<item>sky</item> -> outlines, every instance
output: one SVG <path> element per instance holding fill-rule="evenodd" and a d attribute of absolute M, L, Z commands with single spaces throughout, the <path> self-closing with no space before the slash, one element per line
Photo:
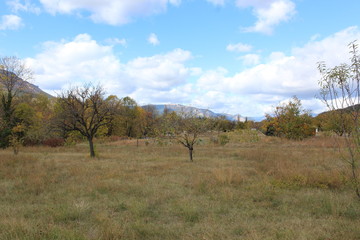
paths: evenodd
<path fill-rule="evenodd" d="M 296 96 L 301 100 L 304 107 L 316 114 L 326 109 L 324 104 L 316 97 L 319 91 L 317 63 L 324 60 L 329 67 L 349 62 L 349 43 L 360 38 L 360 1 L 348 0 L 179 0 L 0 0 L 0 57 L 15 56 L 24 60 L 34 73 L 33 83 L 50 94 L 55 95 L 70 87 L 86 83 L 101 84 L 109 95 L 116 95 L 120 98 L 128 96 L 136 100 L 138 104 L 180 104 L 209 109 L 217 113 L 239 114 L 245 117 L 261 117 L 273 111 L 274 107 Z"/>

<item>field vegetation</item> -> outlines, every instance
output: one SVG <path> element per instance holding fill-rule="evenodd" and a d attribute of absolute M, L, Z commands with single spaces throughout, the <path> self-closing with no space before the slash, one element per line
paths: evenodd
<path fill-rule="evenodd" d="M 160 143 L 156 138 L 139 140 L 95 139 L 97 158 L 89 158 L 87 142 L 53 148 L 44 146 L 22 147 L 16 156 L 11 149 L 0 150 L 0 239 L 187 239 L 360 239 L 360 203 L 353 191 L 348 164 L 340 160 L 339 148 L 334 148 L 335 139 L 341 137 L 319 136 L 297 141 L 265 136 L 255 131 L 243 130 L 220 134 L 228 141 L 222 144 L 213 140 L 219 137 L 216 132 L 201 136 L 194 150 L 195 162 L 190 162 L 185 148 L 173 140 L 163 138 Z"/>

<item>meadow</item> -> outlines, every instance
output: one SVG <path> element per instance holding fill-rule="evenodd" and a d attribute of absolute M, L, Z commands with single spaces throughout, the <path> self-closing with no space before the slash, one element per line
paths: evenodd
<path fill-rule="evenodd" d="M 94 159 L 88 156 L 88 147 L 85 143 L 64 147 L 24 147 L 16 157 L 10 149 L 0 150 L 0 239 L 188 239 L 360 239 L 360 203 L 352 189 L 347 163 L 341 160 L 332 137 L 313 137 L 300 142 L 262 136 L 250 136 L 238 133 L 229 133 L 230 142 L 224 146 L 213 143 L 206 138 L 195 147 L 194 162 L 189 162 L 187 148 L 170 141 L 141 140 L 138 147 L 135 140 L 97 141 L 96 148 L 98 156 Z"/>

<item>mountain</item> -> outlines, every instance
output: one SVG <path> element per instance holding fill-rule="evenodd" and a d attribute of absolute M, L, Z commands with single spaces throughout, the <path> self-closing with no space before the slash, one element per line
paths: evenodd
<path fill-rule="evenodd" d="M 232 121 L 244 121 L 247 119 L 238 114 L 234 115 L 221 113 L 215 113 L 212 111 L 207 109 L 203 109 L 179 104 L 171 104 L 153 105 L 149 105 L 141 106 L 146 109 L 151 107 L 155 108 L 158 113 L 163 115 L 164 111 L 166 111 L 175 112 L 179 114 L 188 115 L 199 117 L 203 117 L 214 118 L 224 117 L 229 120 Z"/>
<path fill-rule="evenodd" d="M 22 93 L 34 95 L 40 95 L 38 94 L 44 95 L 50 98 L 54 97 L 40 89 L 39 87 L 20 78 L 16 77 L 16 82 L 15 89 L 19 89 L 19 93 Z M 0 76 L 0 91 L 5 89 L 4 83 Z M 0 75 L 8 75 L 13 74 L 9 72 L 4 70 L 0 70 Z"/>

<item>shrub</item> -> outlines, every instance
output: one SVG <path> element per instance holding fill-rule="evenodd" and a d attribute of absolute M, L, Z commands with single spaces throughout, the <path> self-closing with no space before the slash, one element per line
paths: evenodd
<path fill-rule="evenodd" d="M 55 147 L 64 146 L 65 142 L 66 141 L 62 138 L 51 138 L 47 139 L 43 141 L 43 145 L 51 147 Z"/>

